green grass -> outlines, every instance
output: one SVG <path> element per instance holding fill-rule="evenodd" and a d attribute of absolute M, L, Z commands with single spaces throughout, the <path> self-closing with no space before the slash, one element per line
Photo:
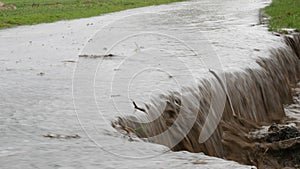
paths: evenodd
<path fill-rule="evenodd" d="M 271 17 L 269 25 L 269 30 L 272 31 L 281 32 L 282 27 L 283 28 L 292 28 L 296 29 L 296 31 L 300 32 L 300 0 L 273 0 L 273 1 L 269 6 L 264 9 L 264 12 Z"/>
<path fill-rule="evenodd" d="M 164 4 L 174 2 L 183 1 L 181 0 L 0 0 L 2 2 L 8 5 L 14 5 L 18 8 L 15 10 L 0 10 L 0 29 L 13 27 L 20 25 L 30 25 L 34 24 L 52 22 L 61 20 L 65 20 L 95 16 L 107 13 L 119 11 L 131 8 L 144 7 L 144 6 Z M 32 5 L 34 4 L 40 4 L 38 5 Z"/>

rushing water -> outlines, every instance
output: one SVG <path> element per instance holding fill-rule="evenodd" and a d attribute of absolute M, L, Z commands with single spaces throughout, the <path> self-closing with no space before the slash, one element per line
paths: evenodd
<path fill-rule="evenodd" d="M 251 168 L 236 163 L 206 156 L 201 153 L 196 154 L 185 152 L 164 152 L 169 149 L 163 146 L 139 141 L 131 142 L 119 134 L 110 126 L 110 122 L 120 113 L 125 113 L 129 114 L 133 112 L 132 103 L 126 96 L 128 86 L 125 82 L 132 78 L 133 71 L 141 69 L 140 65 L 146 60 L 154 66 L 159 62 L 176 67 L 162 67 L 164 71 L 151 70 L 139 73 L 133 80 L 130 96 L 140 105 L 143 99 L 149 99 L 148 95 L 159 93 L 165 89 L 176 87 L 174 79 L 180 79 L 179 83 L 185 85 L 187 79 L 195 78 L 191 74 L 200 77 L 207 75 L 207 66 L 186 50 L 185 45 L 173 39 L 171 37 L 177 36 L 187 44 L 192 46 L 204 58 L 217 57 L 225 70 L 232 69 L 237 70 L 247 67 L 257 67 L 255 60 L 259 57 L 268 57 L 270 47 L 280 46 L 279 38 L 268 32 L 266 27 L 258 24 L 258 10 L 270 2 L 262 0 L 253 0 L 242 2 L 238 0 L 223 1 L 219 0 L 199 0 L 130 10 L 91 18 L 30 26 L 26 26 L 0 31 L 0 74 L 1 78 L 0 89 L 1 96 L 0 107 L 1 114 L 0 119 L 0 160 L 1 168 L 151 168 L 159 166 L 163 168 Z M 118 56 L 104 59 L 78 58 L 78 54 L 104 54 L 101 39 L 104 34 L 103 30 L 98 32 L 103 26 L 105 31 L 113 27 L 115 32 L 124 34 L 145 30 L 156 32 L 155 36 L 140 37 L 128 40 L 138 41 L 132 49 L 152 47 L 148 50 L 143 51 L 141 55 L 133 55 L 120 67 L 116 67 L 122 58 Z M 50 133 L 66 135 L 74 135 L 79 134 L 80 138 L 67 139 L 43 137 Z M 112 73 L 112 68 L 117 72 L 113 85 L 114 93 L 109 92 Z M 120 45 L 112 50 L 120 56 L 127 48 Z M 153 50 L 153 46 L 168 49 L 161 52 Z M 107 34 L 107 39 L 118 33 Z M 156 90 L 156 84 L 163 87 Z M 111 96 L 114 102 L 107 100 Z M 72 83 L 74 69 L 74 86 Z M 112 41 L 119 37 L 111 37 Z M 107 40 L 108 44 L 114 43 Z M 156 57 L 151 57 L 154 53 Z"/>

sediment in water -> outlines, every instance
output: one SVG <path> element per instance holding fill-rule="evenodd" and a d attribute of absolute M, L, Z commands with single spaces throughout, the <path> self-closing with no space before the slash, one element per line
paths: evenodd
<path fill-rule="evenodd" d="M 213 74 L 206 79 L 202 79 L 197 86 L 186 87 L 180 92 L 172 92 L 159 96 L 146 105 L 146 112 L 142 116 L 134 117 L 120 117 L 111 124 L 117 129 L 121 129 L 134 134 L 149 141 L 168 146 L 175 151 L 186 150 L 192 152 L 203 152 L 208 155 L 214 156 L 237 161 L 244 164 L 254 165 L 260 168 L 271 168 L 294 167 L 300 166 L 300 145 L 299 138 L 291 138 L 270 143 L 263 141 L 250 133 L 261 128 L 263 126 L 269 126 L 274 123 L 283 124 L 287 122 L 289 118 L 285 114 L 284 105 L 293 103 L 292 95 L 293 96 L 292 88 L 300 88 L 297 85 L 300 79 L 300 35 L 295 35 L 292 37 L 284 36 L 285 46 L 277 49 L 272 49 L 270 57 L 256 59 L 261 68 L 250 69 L 250 68 L 240 72 L 227 72 L 221 75 L 226 77 L 226 91 L 222 90 L 226 95 L 225 107 L 219 123 L 216 113 L 212 116 L 218 123 L 214 129 L 214 120 L 212 120 L 208 126 L 212 126 L 212 135 L 203 143 L 199 142 L 199 137 L 211 109 L 213 93 L 218 89 L 215 84 L 220 84 L 217 74 Z M 175 122 L 178 117 L 183 119 L 179 125 L 163 138 L 157 139 L 152 137 L 167 131 Z M 150 122 L 137 122 L 138 119 L 143 120 L 156 119 Z M 190 122 L 194 122 L 190 127 L 186 127 Z M 177 143 L 173 141 L 180 139 Z M 195 121 L 190 119 L 194 117 Z M 187 131 L 187 135 L 183 134 Z"/>

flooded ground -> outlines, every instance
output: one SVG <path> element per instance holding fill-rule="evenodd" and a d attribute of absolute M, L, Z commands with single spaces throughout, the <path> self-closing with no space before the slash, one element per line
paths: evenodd
<path fill-rule="evenodd" d="M 242 3 L 238 0 L 223 1 L 219 0 L 207 0 L 203 1 L 192 1 L 130 10 L 91 18 L 30 26 L 26 26 L 0 31 L 0 74 L 1 78 L 0 89 L 1 96 L 0 105 L 1 114 L 0 119 L 0 160 L 1 168 L 151 168 L 159 166 L 163 168 L 252 168 L 233 162 L 206 156 L 201 153 L 171 152 L 164 146 L 138 141 L 131 142 L 116 132 L 110 125 L 110 121 L 121 113 L 133 113 L 132 103 L 124 93 L 129 86 L 125 83 L 132 78 L 132 74 L 128 72 L 140 69 L 137 65 L 150 58 L 150 63 L 157 64 L 156 60 L 166 63 L 165 59 L 173 55 L 179 56 L 170 61 L 178 63 L 177 69 L 165 67 L 171 74 L 161 71 L 148 72 L 142 76 L 136 76 L 133 80 L 132 94 L 131 99 L 137 100 L 138 106 L 143 100 L 143 96 L 158 92 L 176 85 L 173 79 L 179 78 L 183 84 L 192 75 L 182 71 L 191 70 L 198 78 L 208 73 L 207 65 L 203 64 L 199 67 L 197 58 L 187 54 L 183 58 L 184 62 L 179 64 L 177 59 L 184 50 L 178 52 L 176 47 L 172 47 L 176 41 L 169 42 L 172 45 L 165 45 L 170 38 L 164 39 L 159 36 L 147 36 L 144 40 L 140 37 L 135 49 L 146 47 L 150 44 L 167 50 L 160 53 L 155 53 L 156 58 L 151 57 L 155 51 L 147 50 L 133 59 L 129 58 L 119 69 L 113 69 L 118 73 L 113 84 L 115 92 L 109 93 L 112 72 L 107 71 L 115 67 L 122 60 L 119 56 L 103 59 L 79 58 L 80 54 L 96 54 L 103 55 L 106 51 L 100 44 L 104 32 L 97 32 L 102 28 L 109 28 L 119 26 L 113 31 L 121 33 L 147 29 L 152 32 L 161 32 L 173 36 L 178 35 L 187 44 L 191 44 L 204 58 L 217 57 L 225 70 L 237 70 L 247 67 L 255 67 L 257 57 L 267 57 L 270 48 L 280 46 L 280 38 L 272 35 L 264 25 L 258 25 L 258 10 L 270 2 L 263 0 L 251 0 Z M 114 48 L 113 54 L 121 55 L 125 48 Z M 162 89 L 155 90 L 150 85 L 164 84 Z M 117 38 L 111 37 L 107 44 L 113 43 Z M 114 98 L 113 104 L 107 98 Z M 155 13 L 152 18 L 147 13 Z M 99 70 L 99 61 L 102 65 Z M 137 66 L 135 70 L 131 68 Z M 188 70 L 185 63 L 189 66 Z"/>

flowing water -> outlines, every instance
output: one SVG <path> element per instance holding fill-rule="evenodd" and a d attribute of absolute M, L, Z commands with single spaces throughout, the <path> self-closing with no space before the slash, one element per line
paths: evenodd
<path fill-rule="evenodd" d="M 166 146 L 144 142 L 132 136 L 124 136 L 111 127 L 111 122 L 121 115 L 133 115 L 142 116 L 144 112 L 134 110 L 132 101 L 136 102 L 139 107 L 146 108 L 142 103 L 147 102 L 159 93 L 165 93 L 169 90 L 180 90 L 182 86 L 198 86 L 198 78 L 204 79 L 203 84 L 210 87 L 204 77 L 212 78 L 209 69 L 239 72 L 247 68 L 260 69 L 257 58 L 270 56 L 270 48 L 282 46 L 280 39 L 268 32 L 266 27 L 258 24 L 258 10 L 271 1 L 253 0 L 243 2 L 236 0 L 225 1 L 217 0 L 201 0 L 135 9 L 91 18 L 30 26 L 26 26 L 0 31 L 0 74 L 2 82 L 0 86 L 1 99 L 0 106 L 1 115 L 0 120 L 0 160 L 1 168 L 151 168 L 159 166 L 163 168 L 252 168 L 233 162 L 207 156 L 201 153 L 179 152 L 170 152 Z M 202 147 L 198 148 L 209 155 L 224 156 L 224 150 L 219 150 L 220 143 L 214 141 L 205 152 Z M 266 114 L 247 118 L 263 121 L 282 117 L 282 111 L 278 116 Z M 264 73 L 247 70 L 245 76 L 257 77 L 258 81 L 264 78 L 270 80 Z M 281 94 L 282 100 L 269 100 L 269 102 L 282 103 L 288 96 L 283 88 Z M 251 100 L 249 106 L 258 106 L 256 111 L 265 110 Z M 285 108 L 296 116 L 298 108 Z M 226 101 L 222 86 L 218 86 L 220 93 Z M 285 78 L 288 73 L 297 71 L 291 69 L 281 75 Z M 265 91 L 271 93 L 280 86 L 275 86 L 270 90 Z M 152 100 L 154 105 L 160 105 L 159 101 Z M 243 113 L 235 107 L 237 115 Z M 242 86 L 237 91 L 248 90 Z M 198 107 L 200 103 L 196 103 L 190 107 Z M 256 87 L 252 92 L 255 100 Z M 245 78 L 244 84 L 251 83 Z M 238 74 L 230 78 L 235 78 L 242 75 Z M 277 107 L 268 106 L 277 111 Z M 201 93 L 205 96 L 210 93 Z M 185 150 L 190 150 L 187 145 Z M 213 134 L 217 138 L 219 134 Z"/>
<path fill-rule="evenodd" d="M 261 69 L 250 68 L 239 72 L 227 72 L 224 74 L 226 81 L 222 81 L 221 76 L 210 70 L 221 85 L 223 89 L 220 89 L 214 79 L 208 78 L 198 83 L 198 86 L 185 88 L 179 94 L 175 92 L 165 94 L 151 101 L 144 110 L 144 114 L 133 118 L 129 116 L 122 117 L 112 124 L 114 128 L 123 130 L 129 133 L 133 133 L 139 137 L 144 138 L 148 141 L 169 146 L 173 151 L 184 150 L 192 152 L 203 152 L 206 154 L 233 160 L 238 161 L 244 164 L 251 164 L 263 168 L 299 167 L 299 142 L 300 134 L 297 124 L 297 118 L 290 119 L 293 115 L 287 118 L 283 107 L 284 104 L 292 104 L 286 108 L 287 112 L 299 113 L 298 103 L 299 78 L 300 66 L 299 62 L 300 42 L 300 36 L 298 35 L 292 38 L 288 37 L 284 38 L 288 46 L 284 48 L 273 49 L 270 58 L 261 58 L 256 61 L 261 65 Z M 252 132 L 266 125 L 271 126 L 263 136 L 250 135 Z M 219 99 L 223 96 L 225 90 L 227 97 L 221 110 L 218 108 L 223 101 Z M 277 124 L 288 124 L 294 127 L 281 126 Z M 140 119 L 146 119 L 149 121 L 137 121 Z M 217 102 L 214 102 L 214 97 L 218 97 Z"/>

